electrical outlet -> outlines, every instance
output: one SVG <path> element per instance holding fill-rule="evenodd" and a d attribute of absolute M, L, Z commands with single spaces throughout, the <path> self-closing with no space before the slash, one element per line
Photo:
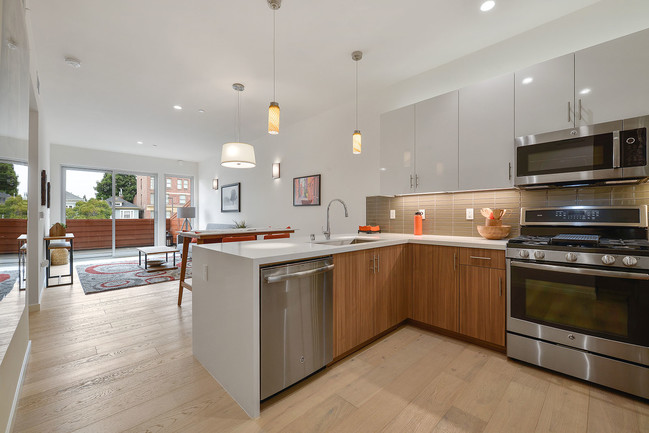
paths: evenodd
<path fill-rule="evenodd" d="M 396 211 L 394 210 L 390 210 L 390 219 L 396 219 Z"/>
<path fill-rule="evenodd" d="M 426 213 L 425 209 L 420 209 L 418 210 L 422 215 L 422 219 L 425 220 L 426 218 Z"/>
<path fill-rule="evenodd" d="M 466 208 L 466 220 L 473 220 L 474 218 L 474 209 L 472 208 Z"/>

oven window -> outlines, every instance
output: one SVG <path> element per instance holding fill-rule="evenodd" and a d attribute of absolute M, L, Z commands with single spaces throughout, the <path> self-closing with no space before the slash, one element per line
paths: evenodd
<path fill-rule="evenodd" d="M 511 266 L 511 316 L 526 321 L 575 332 L 645 346 L 649 345 L 649 298 L 648 282 L 644 280 L 604 276 L 583 275 L 576 272 L 580 268 L 560 267 L 560 271 L 554 270 L 518 267 L 513 260 Z"/>
<path fill-rule="evenodd" d="M 531 279 L 527 279 L 525 283 L 526 315 L 539 321 L 561 325 L 572 328 L 585 329 L 602 333 L 614 334 L 618 336 L 628 337 L 628 296 L 622 295 L 618 292 L 603 288 L 598 291 L 595 287 L 576 284 L 570 284 Z"/>
<path fill-rule="evenodd" d="M 599 135 L 525 146 L 517 147 L 517 176 L 528 176 L 608 169 L 613 168 L 613 133 Z"/>

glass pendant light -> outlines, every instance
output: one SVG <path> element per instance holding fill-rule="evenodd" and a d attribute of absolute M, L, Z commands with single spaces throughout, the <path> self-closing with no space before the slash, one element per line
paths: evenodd
<path fill-rule="evenodd" d="M 222 166 L 232 168 L 251 168 L 256 166 L 254 147 L 249 144 L 240 142 L 240 94 L 244 89 L 244 85 L 239 83 L 234 83 L 232 87 L 237 93 L 237 104 L 236 127 L 236 142 L 225 143 L 222 147 L 221 164 Z"/>
<path fill-rule="evenodd" d="M 280 111 L 279 103 L 275 102 L 276 98 L 276 61 L 275 48 L 276 42 L 275 17 L 275 13 L 281 6 L 281 0 L 267 0 L 269 6 L 273 11 L 273 101 L 270 103 L 268 111 L 268 133 L 274 135 L 279 133 Z"/>
<path fill-rule="evenodd" d="M 353 134 L 352 140 L 353 144 L 353 154 L 361 154 L 361 133 L 358 127 L 358 63 L 362 58 L 362 51 L 354 51 L 352 54 L 352 58 L 356 63 L 356 92 L 355 96 L 356 102 L 356 128 Z"/>

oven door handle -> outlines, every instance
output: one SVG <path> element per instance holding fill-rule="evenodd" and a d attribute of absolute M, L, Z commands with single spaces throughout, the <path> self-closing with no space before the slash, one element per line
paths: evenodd
<path fill-rule="evenodd" d="M 511 266 L 524 268 L 546 270 L 560 272 L 566 272 L 583 275 L 624 278 L 639 280 L 649 280 L 649 274 L 643 273 L 635 273 L 615 271 L 591 269 L 587 268 L 577 268 L 543 264 L 534 263 L 516 262 L 512 261 Z"/>

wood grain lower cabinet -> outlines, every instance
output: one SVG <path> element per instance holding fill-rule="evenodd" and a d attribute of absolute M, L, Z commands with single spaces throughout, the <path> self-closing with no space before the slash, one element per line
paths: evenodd
<path fill-rule="evenodd" d="M 458 332 L 458 248 L 442 246 L 413 244 L 412 249 L 414 268 L 413 276 L 412 309 L 411 317 L 417 321 L 451 331 Z"/>
<path fill-rule="evenodd" d="M 464 335 L 501 346 L 505 346 L 505 316 L 506 312 L 505 293 L 505 271 L 501 269 L 465 265 L 461 265 L 459 289 L 459 332 Z"/>
<path fill-rule="evenodd" d="M 334 358 L 339 356 L 401 322 L 407 318 L 412 270 L 410 264 L 407 245 L 393 246 L 334 255 L 333 322 L 334 346 Z"/>

